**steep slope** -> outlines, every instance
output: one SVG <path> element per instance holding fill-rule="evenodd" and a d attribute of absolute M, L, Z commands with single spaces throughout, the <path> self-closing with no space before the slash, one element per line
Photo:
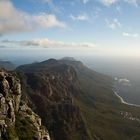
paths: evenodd
<path fill-rule="evenodd" d="M 63 60 L 64 59 L 60 60 L 65 63 L 74 67 L 76 71 L 78 79 L 78 84 L 81 89 L 82 89 L 83 93 L 83 94 L 78 102 L 78 103 L 81 107 L 84 116 L 86 121 L 87 127 L 90 131 L 91 136 L 94 137 L 92 132 L 94 132 L 98 138 L 105 140 L 125 140 L 129 139 L 132 140 L 136 139 L 140 139 L 140 108 L 132 106 L 129 106 L 121 103 L 120 99 L 115 96 L 114 91 L 114 80 L 109 77 L 101 74 L 89 69 L 80 62 L 79 61 L 75 61 Z"/>
<path fill-rule="evenodd" d="M 28 103 L 34 110 L 43 120 L 43 124 L 46 125 L 52 138 L 55 140 L 125 140 L 135 140 L 140 139 L 140 110 L 139 108 L 122 104 L 113 91 L 113 80 L 109 77 L 91 70 L 82 64 L 81 62 L 65 58 L 67 59 L 58 60 L 52 59 L 39 63 L 37 63 L 21 66 L 16 70 L 20 72 L 19 73 L 23 86 L 24 95 L 24 99 L 28 100 Z"/>
<path fill-rule="evenodd" d="M 4 61 L 0 60 L 0 68 L 4 68 L 8 70 L 14 70 L 15 69 L 15 65 L 9 61 Z"/>
<path fill-rule="evenodd" d="M 17 79 L 15 75 L 7 72 L 4 70 L 0 70 L 0 140 L 46 140 L 50 140 L 50 138 L 47 129 L 41 125 L 41 121 L 40 117 L 36 114 L 22 101 L 21 100 L 22 93 L 21 89 L 21 85 L 19 79 Z"/>

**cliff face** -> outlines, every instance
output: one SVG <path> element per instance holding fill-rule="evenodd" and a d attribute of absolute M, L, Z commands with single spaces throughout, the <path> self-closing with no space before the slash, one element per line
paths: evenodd
<path fill-rule="evenodd" d="M 20 80 L 15 77 L 14 74 L 9 73 L 4 70 L 0 70 L 0 140 L 15 140 L 24 139 L 29 140 L 27 139 L 44 140 L 50 140 L 50 138 L 47 129 L 41 125 L 41 120 L 38 115 L 33 112 L 21 99 L 22 94 Z"/>

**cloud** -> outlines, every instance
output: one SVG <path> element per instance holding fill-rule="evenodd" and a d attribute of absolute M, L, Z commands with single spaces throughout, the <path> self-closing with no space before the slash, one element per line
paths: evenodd
<path fill-rule="evenodd" d="M 107 19 L 105 19 L 105 21 L 108 27 L 112 29 L 120 28 L 122 26 L 120 22 L 119 22 L 117 18 L 115 18 L 111 21 L 110 21 Z"/>
<path fill-rule="evenodd" d="M 89 2 L 91 0 L 83 0 L 84 5 L 85 4 Z"/>
<path fill-rule="evenodd" d="M 87 14 L 80 14 L 82 15 L 73 16 L 75 15 L 70 15 L 70 18 L 74 21 L 85 21 L 89 20 L 89 18 Z"/>
<path fill-rule="evenodd" d="M 125 86 L 131 86 L 131 84 L 130 80 L 129 80 L 126 78 L 122 78 L 118 79 L 119 84 L 121 84 Z"/>
<path fill-rule="evenodd" d="M 119 1 L 117 0 L 100 0 L 100 2 L 106 6 L 109 6 L 114 4 Z"/>
<path fill-rule="evenodd" d="M 121 34 L 125 37 L 130 37 L 135 38 L 139 37 L 139 34 L 137 33 L 132 33 L 124 32 Z"/>
<path fill-rule="evenodd" d="M 25 46 L 31 46 L 46 47 L 94 47 L 97 45 L 95 44 L 86 42 L 82 43 L 76 43 L 74 42 L 68 43 L 61 41 L 50 40 L 47 38 L 43 39 L 36 39 L 28 40 L 20 41 L 8 40 L 4 40 L 0 42 L 1 44 L 6 45 L 10 45 Z"/>
<path fill-rule="evenodd" d="M 123 2 L 133 5 L 137 7 L 138 5 L 138 0 L 99 0 L 99 3 L 100 1 L 103 5 L 108 6 L 110 6 L 115 4 L 119 2 Z"/>
<path fill-rule="evenodd" d="M 29 22 L 28 24 L 28 19 L 29 17 L 25 13 L 20 11 L 16 9 L 15 8 L 11 2 L 7 0 L 1 0 L 0 3 L 0 10 L 1 8 L 0 13 L 0 34 L 12 32 L 30 31 L 33 30 L 32 26 L 30 26 Z"/>
<path fill-rule="evenodd" d="M 125 0 L 123 1 L 133 5 L 137 7 L 138 5 L 138 0 Z"/>
<path fill-rule="evenodd" d="M 65 27 L 66 25 L 62 22 L 57 19 L 55 15 L 45 14 L 47 13 L 41 13 L 37 15 L 31 15 L 25 12 L 21 11 L 15 7 L 14 6 L 9 0 L 1 0 L 0 3 L 0 34 L 12 33 L 19 32 L 30 32 L 40 28 L 44 28 L 59 27 Z"/>
<path fill-rule="evenodd" d="M 44 28 L 59 27 L 63 28 L 67 26 L 62 22 L 57 19 L 55 15 L 49 15 L 45 13 L 42 14 L 33 16 L 32 17 L 32 22 L 36 23 L 37 25 Z"/>

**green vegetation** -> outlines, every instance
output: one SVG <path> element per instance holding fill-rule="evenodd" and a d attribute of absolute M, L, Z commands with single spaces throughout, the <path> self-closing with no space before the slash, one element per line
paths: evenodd
<path fill-rule="evenodd" d="M 5 139 L 8 140 L 13 140 L 17 138 L 18 136 L 17 137 L 17 132 L 15 131 L 15 127 L 13 126 L 8 126 L 7 131 L 7 136 L 5 136 Z"/>
<path fill-rule="evenodd" d="M 24 118 L 18 114 L 16 116 L 16 125 L 15 125 L 18 136 L 20 140 L 34 140 L 34 131 L 36 131 L 34 126 L 33 125 L 33 124 L 28 117 Z"/>
<path fill-rule="evenodd" d="M 139 122 L 135 120 L 133 121 L 121 115 L 121 111 L 127 112 L 131 112 L 136 118 L 140 118 L 140 108 L 129 106 L 122 104 L 114 94 L 112 90 L 113 83 L 112 79 L 106 76 L 97 73 L 92 71 L 87 68 L 80 65 L 80 67 L 73 62 L 69 61 L 68 63 L 77 69 L 78 81 L 75 86 L 75 87 L 79 87 L 81 90 L 82 95 L 78 96 L 79 97 L 74 99 L 75 103 L 80 107 L 85 124 L 86 122 L 86 127 L 90 135 L 91 139 L 95 139 L 95 135 L 101 139 L 106 140 L 130 140 L 134 138 L 135 137 L 140 136 L 140 122 Z"/>

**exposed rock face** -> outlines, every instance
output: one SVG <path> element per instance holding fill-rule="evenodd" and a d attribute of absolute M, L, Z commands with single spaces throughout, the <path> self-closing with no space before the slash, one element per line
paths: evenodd
<path fill-rule="evenodd" d="M 29 138 L 37 140 L 50 140 L 50 138 L 48 132 L 45 127 L 42 127 L 41 122 L 41 120 L 38 115 L 35 114 L 25 103 L 21 101 L 21 94 L 22 96 L 21 85 L 19 79 L 18 79 L 10 73 L 9 73 L 4 70 L 0 70 L 0 140 L 16 140 Z M 30 136 L 28 136 L 28 133 L 26 136 L 22 136 L 23 131 L 22 133 L 23 128 L 27 128 L 25 127 L 30 128 L 30 130 L 26 130 L 30 132 Z M 22 120 L 23 125 L 22 127 L 20 123 Z"/>
<path fill-rule="evenodd" d="M 34 137 L 32 137 L 36 140 L 50 140 L 50 138 L 47 130 L 41 126 L 41 121 L 40 117 L 36 114 L 25 104 L 24 104 L 20 106 L 19 111 L 19 116 L 20 116 L 22 120 L 27 119 L 30 121 L 30 122 L 34 127 L 36 129 L 34 133 Z"/>

